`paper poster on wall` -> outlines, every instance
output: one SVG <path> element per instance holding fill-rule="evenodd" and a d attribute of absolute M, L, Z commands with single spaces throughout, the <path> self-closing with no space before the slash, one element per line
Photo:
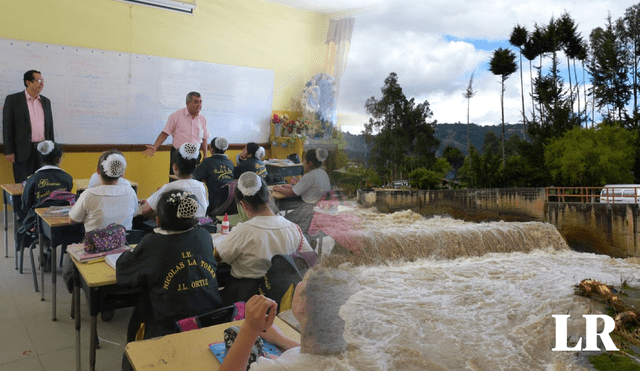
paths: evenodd
<path fill-rule="evenodd" d="M 41 70 L 45 84 L 42 94 L 52 101 L 56 141 L 66 144 L 152 144 L 164 126 L 169 115 L 184 106 L 187 92 L 196 91 L 202 95 L 203 103 L 201 114 L 206 117 L 211 137 L 224 136 L 232 143 L 267 142 L 269 137 L 269 122 L 272 108 L 274 71 L 261 69 L 84 48 L 4 39 L 0 39 L 0 100 L 3 105 L 6 95 L 24 90 L 23 75 L 29 69 Z"/>

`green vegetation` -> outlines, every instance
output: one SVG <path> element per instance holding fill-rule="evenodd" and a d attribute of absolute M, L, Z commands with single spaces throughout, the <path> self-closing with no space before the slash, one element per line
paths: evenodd
<path fill-rule="evenodd" d="M 604 353 L 599 355 L 589 357 L 589 360 L 596 370 L 603 371 L 640 371 L 640 365 L 639 365 L 627 357 L 616 355 L 609 353 Z"/>
<path fill-rule="evenodd" d="M 554 183 L 569 186 L 579 186 L 583 185 L 602 186 L 608 183 L 633 183 L 633 176 L 631 172 L 634 160 L 632 155 L 635 151 L 636 134 L 618 127 L 609 127 L 605 126 L 598 130 L 575 128 L 567 133 L 561 138 L 551 141 L 545 150 L 545 164 L 549 171 Z"/>

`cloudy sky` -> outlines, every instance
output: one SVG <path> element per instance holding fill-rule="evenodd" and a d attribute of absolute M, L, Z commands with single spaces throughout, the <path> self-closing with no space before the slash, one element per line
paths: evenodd
<path fill-rule="evenodd" d="M 578 25 L 578 30 L 586 41 L 593 27 L 604 27 L 609 12 L 614 20 L 624 15 L 625 9 L 639 2 L 627 0 L 423 0 L 419 1 L 399 0 L 344 0 L 339 3 L 326 0 L 299 0 L 307 6 L 320 11 L 331 11 L 341 7 L 354 7 L 369 6 L 366 11 L 357 12 L 347 68 L 341 82 L 338 112 L 343 128 L 353 133 L 359 133 L 368 118 L 364 109 L 365 102 L 370 96 L 381 97 L 380 89 L 390 72 L 395 72 L 406 96 L 419 102 L 428 101 L 434 114 L 433 118 L 440 123 L 466 122 L 467 101 L 462 95 L 468 84 L 470 76 L 474 73 L 473 89 L 477 92 L 470 103 L 470 121 L 482 125 L 500 124 L 500 79 L 488 71 L 488 63 L 495 48 L 508 46 L 507 41 L 514 26 L 518 23 L 531 31 L 535 23 L 540 25 L 547 24 L 553 15 L 556 19 L 566 10 Z M 508 79 L 505 94 L 505 122 L 517 123 L 521 118 L 520 77 L 518 72 Z M 525 92 L 529 89 L 529 62 L 523 58 Z M 566 59 L 560 59 L 565 63 L 560 66 L 566 68 Z M 296 0 L 279 0 L 292 3 Z"/>

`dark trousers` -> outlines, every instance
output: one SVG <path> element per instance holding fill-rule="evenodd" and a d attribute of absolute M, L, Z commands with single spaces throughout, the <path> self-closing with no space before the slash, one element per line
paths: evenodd
<path fill-rule="evenodd" d="M 173 158 L 174 154 L 177 150 L 175 147 L 171 146 L 170 153 L 170 164 L 169 175 L 174 175 L 173 168 L 172 169 L 173 162 Z"/>
<path fill-rule="evenodd" d="M 29 158 L 25 161 L 21 162 L 15 162 L 13 165 L 13 171 L 15 183 L 21 183 L 25 181 L 27 177 L 35 173 L 35 171 L 41 167 L 41 159 L 36 147 L 37 143 L 31 145 L 31 150 Z"/>

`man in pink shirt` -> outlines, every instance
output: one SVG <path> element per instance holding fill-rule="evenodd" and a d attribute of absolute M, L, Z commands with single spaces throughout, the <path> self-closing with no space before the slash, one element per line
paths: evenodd
<path fill-rule="evenodd" d="M 34 173 L 40 166 L 40 159 L 36 147 L 38 143 L 44 140 L 54 141 L 53 119 L 50 100 L 40 94 L 44 86 L 44 80 L 40 72 L 35 70 L 29 70 L 24 74 L 23 81 L 26 88 L 24 91 L 6 96 L 3 110 L 3 136 L 5 157 L 13 166 L 14 179 L 16 183 L 21 183 L 30 175 Z"/>
<path fill-rule="evenodd" d="M 203 157 L 207 158 L 207 141 L 209 137 L 205 116 L 199 115 L 202 108 L 202 102 L 201 95 L 197 92 L 189 92 L 186 97 L 186 107 L 177 111 L 170 115 L 164 128 L 153 145 L 146 145 L 145 155 L 152 157 L 160 146 L 169 136 L 173 137 L 170 159 L 174 153 L 183 143 L 201 143 L 201 149 L 204 153 Z M 172 170 L 170 165 L 170 174 L 173 174 Z"/>

